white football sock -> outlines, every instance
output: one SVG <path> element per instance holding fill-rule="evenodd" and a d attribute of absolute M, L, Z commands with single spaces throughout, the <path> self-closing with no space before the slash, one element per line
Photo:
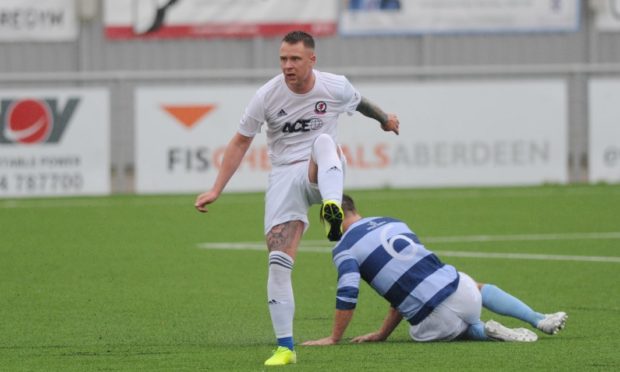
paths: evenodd
<path fill-rule="evenodd" d="M 320 134 L 314 142 L 312 149 L 312 157 L 318 166 L 318 186 L 323 200 L 334 200 L 341 204 L 342 200 L 344 178 L 342 163 L 337 152 L 337 146 L 331 137 L 326 134 Z"/>
<path fill-rule="evenodd" d="M 293 320 L 295 308 L 291 277 L 293 265 L 293 259 L 285 253 L 278 251 L 274 251 L 269 254 L 269 269 L 267 286 L 269 309 L 275 334 L 277 338 L 292 337 L 293 333 Z"/>

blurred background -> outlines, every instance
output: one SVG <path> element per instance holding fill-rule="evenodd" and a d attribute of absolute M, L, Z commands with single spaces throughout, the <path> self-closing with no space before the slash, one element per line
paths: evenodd
<path fill-rule="evenodd" d="M 258 87 L 279 72 L 278 50 L 283 34 L 297 28 L 314 34 L 317 43 L 318 69 L 346 75 L 362 93 L 388 111 L 398 113 L 403 127 L 401 137 L 384 134 L 358 114 L 343 118 L 339 136 L 349 159 L 348 188 L 473 186 L 620 182 L 620 0 L 403 0 L 397 1 L 279 0 L 0 0 L 0 197 L 103 195 L 113 193 L 175 193 L 203 191 L 213 183 L 225 144 L 236 129 L 246 104 Z M 264 137 L 261 133 L 228 190 L 237 191 L 262 191 L 269 168 Z"/>

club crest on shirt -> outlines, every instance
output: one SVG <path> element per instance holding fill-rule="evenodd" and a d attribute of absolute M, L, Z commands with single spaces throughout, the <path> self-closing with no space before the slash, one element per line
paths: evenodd
<path fill-rule="evenodd" d="M 318 101 L 315 105 L 315 110 L 314 110 L 316 114 L 323 114 L 325 113 L 327 109 L 327 105 L 326 102 L 322 101 Z"/>

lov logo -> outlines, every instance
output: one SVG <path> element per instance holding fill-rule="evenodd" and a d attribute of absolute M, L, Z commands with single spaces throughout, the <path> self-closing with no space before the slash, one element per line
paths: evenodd
<path fill-rule="evenodd" d="M 24 144 L 53 143 L 58 143 L 66 129 L 69 122 L 80 100 L 77 98 L 70 98 L 62 109 L 59 107 L 58 100 L 53 98 L 40 100 L 27 98 L 28 99 L 4 99 L 0 100 L 0 144 L 13 144 L 17 143 Z"/>

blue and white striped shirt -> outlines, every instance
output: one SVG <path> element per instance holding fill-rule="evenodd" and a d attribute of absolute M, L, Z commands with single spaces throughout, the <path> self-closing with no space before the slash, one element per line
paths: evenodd
<path fill-rule="evenodd" d="M 432 312 L 435 307 L 456 291 L 459 280 L 458 272 L 453 266 L 442 263 L 437 256 L 423 246 L 417 237 L 404 222 L 388 217 L 373 217 L 362 219 L 352 224 L 332 252 L 334 263 L 338 270 L 338 285 L 336 307 L 342 310 L 355 308 L 359 291 L 360 277 L 366 281 L 413 325 L 418 324 Z"/>

